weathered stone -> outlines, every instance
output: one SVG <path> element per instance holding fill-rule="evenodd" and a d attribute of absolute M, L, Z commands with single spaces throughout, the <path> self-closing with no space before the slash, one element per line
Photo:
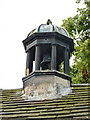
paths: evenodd
<path fill-rule="evenodd" d="M 25 82 L 25 79 L 23 84 L 24 88 L 24 94 L 26 97 L 27 98 L 30 100 L 40 100 L 49 99 L 58 98 L 63 96 L 66 95 L 71 92 L 70 84 L 70 80 L 68 80 L 64 78 L 61 75 L 61 77 L 57 75 L 55 75 L 52 73 L 57 71 L 55 71 L 51 72 L 48 76 L 47 73 L 51 71 L 45 71 L 43 72 L 42 70 L 41 74 L 39 71 L 38 75 L 32 75 L 34 76 L 29 78 L 29 76 Z M 64 76 L 66 75 L 64 74 L 63 74 Z M 58 73 L 59 75 L 59 72 Z"/>

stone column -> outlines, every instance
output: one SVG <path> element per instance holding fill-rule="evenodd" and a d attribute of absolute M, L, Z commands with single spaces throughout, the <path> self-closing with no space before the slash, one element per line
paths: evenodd
<path fill-rule="evenodd" d="M 40 61 L 41 59 L 40 56 L 41 58 L 40 53 L 40 46 L 36 46 L 35 49 L 35 70 L 40 70 Z"/>
<path fill-rule="evenodd" d="M 56 70 L 57 65 L 57 61 L 56 50 L 56 45 L 52 45 L 51 56 L 51 70 Z"/>
<path fill-rule="evenodd" d="M 26 76 L 30 74 L 32 72 L 33 64 L 33 60 L 31 51 L 29 50 L 27 53 L 26 68 Z"/>
<path fill-rule="evenodd" d="M 26 74 L 25 72 L 26 76 L 29 75 L 30 72 L 32 72 L 32 65 L 31 61 L 32 63 L 31 56 L 31 51 L 28 51 L 27 53 L 26 66 Z"/>
<path fill-rule="evenodd" d="M 69 75 L 70 72 L 69 67 L 69 51 L 66 49 L 65 48 L 64 55 L 64 73 Z"/>

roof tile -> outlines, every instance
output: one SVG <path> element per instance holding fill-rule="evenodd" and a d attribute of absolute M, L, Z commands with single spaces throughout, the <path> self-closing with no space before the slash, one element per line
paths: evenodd
<path fill-rule="evenodd" d="M 16 120 L 35 119 L 52 119 L 69 118 L 73 119 L 74 118 L 81 119 L 79 118 L 88 119 L 90 118 L 90 85 L 76 86 L 76 85 L 72 87 L 72 93 L 71 93 L 67 95 L 62 97 L 63 98 L 53 99 L 45 100 L 35 101 L 31 101 L 23 99 L 22 94 L 23 96 L 23 91 L 22 89 L 8 90 L 0 90 L 0 117 L 4 120 L 10 119 L 12 120 Z"/>

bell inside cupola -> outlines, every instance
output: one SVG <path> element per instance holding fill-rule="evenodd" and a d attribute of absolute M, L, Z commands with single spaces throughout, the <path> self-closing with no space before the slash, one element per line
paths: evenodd
<path fill-rule="evenodd" d="M 44 47 L 43 52 L 44 54 L 42 56 L 42 60 L 40 64 L 41 71 L 42 70 L 50 70 L 51 68 L 51 52 L 48 45 L 48 48 L 46 45 L 46 50 Z"/>

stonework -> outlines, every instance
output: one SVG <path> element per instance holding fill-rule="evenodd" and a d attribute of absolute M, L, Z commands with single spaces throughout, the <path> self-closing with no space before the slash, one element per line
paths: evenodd
<path fill-rule="evenodd" d="M 50 99 L 59 98 L 70 93 L 71 91 L 70 85 L 70 81 L 58 76 L 51 74 L 53 75 L 47 75 L 47 71 L 46 70 L 46 74 L 43 74 L 43 71 L 42 74 L 42 75 L 34 76 L 30 78 L 27 79 L 29 80 L 24 81 L 24 85 L 23 83 L 24 89 L 24 95 L 23 95 L 26 99 L 33 100 L 39 100 Z"/>

